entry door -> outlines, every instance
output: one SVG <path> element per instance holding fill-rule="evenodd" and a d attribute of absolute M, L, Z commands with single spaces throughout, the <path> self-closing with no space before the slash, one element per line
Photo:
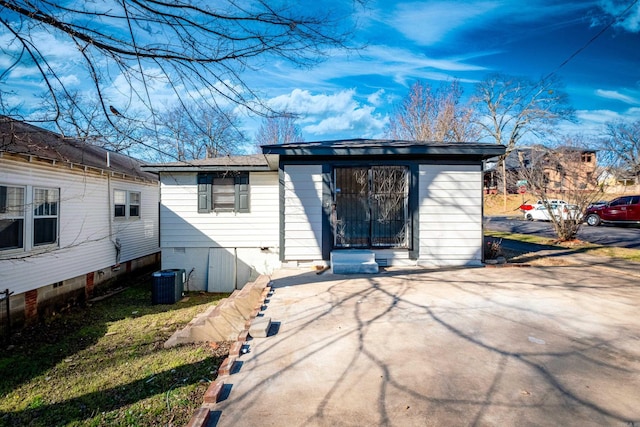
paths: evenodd
<path fill-rule="evenodd" d="M 407 248 L 408 236 L 408 172 L 405 166 L 373 166 L 375 167 L 334 168 L 334 247 L 357 247 L 361 248 L 372 247 Z"/>

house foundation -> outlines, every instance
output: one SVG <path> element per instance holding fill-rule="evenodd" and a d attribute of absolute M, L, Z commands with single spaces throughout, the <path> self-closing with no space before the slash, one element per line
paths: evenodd
<path fill-rule="evenodd" d="M 98 289 L 111 286 L 117 279 L 132 273 L 160 268 L 160 252 L 142 257 L 128 261 L 119 266 L 108 267 L 55 283 L 50 284 L 22 293 L 10 296 L 10 316 L 13 329 L 43 320 L 64 311 L 73 306 L 83 304 L 87 299 L 91 298 Z"/>

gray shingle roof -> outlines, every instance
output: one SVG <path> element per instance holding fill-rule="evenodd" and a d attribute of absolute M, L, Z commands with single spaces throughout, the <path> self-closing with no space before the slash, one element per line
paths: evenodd
<path fill-rule="evenodd" d="M 203 171 L 236 170 L 258 171 L 273 170 L 277 170 L 277 156 L 266 156 L 262 154 L 249 155 L 227 156 L 212 158 L 157 164 L 147 164 L 143 165 L 144 170 L 157 171 L 155 172 L 166 171 L 190 171 L 194 170 Z"/>
<path fill-rule="evenodd" d="M 22 122 L 0 116 L 0 152 L 5 152 L 37 157 L 43 159 L 85 166 L 102 170 L 115 172 L 146 180 L 157 181 L 157 176 L 153 173 L 142 171 L 141 162 L 131 157 L 94 145 L 72 138 L 66 138 L 59 134 Z"/>

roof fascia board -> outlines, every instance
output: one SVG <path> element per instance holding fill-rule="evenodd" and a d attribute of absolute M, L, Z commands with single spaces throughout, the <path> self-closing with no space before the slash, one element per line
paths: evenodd
<path fill-rule="evenodd" d="M 191 166 L 187 165 L 181 166 L 155 165 L 142 165 L 141 168 L 143 171 L 159 173 L 162 172 L 209 172 L 232 171 L 264 172 L 265 172 L 278 170 L 267 165 L 259 166 L 226 166 L 222 165 L 210 166 Z"/>
<path fill-rule="evenodd" d="M 483 145 L 483 146 L 463 144 L 442 146 L 427 145 L 400 147 L 320 147 L 316 146 L 310 147 L 281 147 L 273 146 L 263 147 L 265 154 L 277 154 L 287 156 L 399 156 L 403 155 L 418 156 L 466 156 L 488 158 L 503 155 L 506 148 L 502 145 Z"/>

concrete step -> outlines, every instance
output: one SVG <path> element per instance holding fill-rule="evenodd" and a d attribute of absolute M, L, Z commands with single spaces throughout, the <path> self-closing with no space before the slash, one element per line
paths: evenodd
<path fill-rule="evenodd" d="M 354 250 L 339 250 L 331 252 L 331 265 L 332 273 L 337 274 L 373 274 L 378 273 L 378 265 L 375 260 L 375 253 L 370 250 Z"/>

